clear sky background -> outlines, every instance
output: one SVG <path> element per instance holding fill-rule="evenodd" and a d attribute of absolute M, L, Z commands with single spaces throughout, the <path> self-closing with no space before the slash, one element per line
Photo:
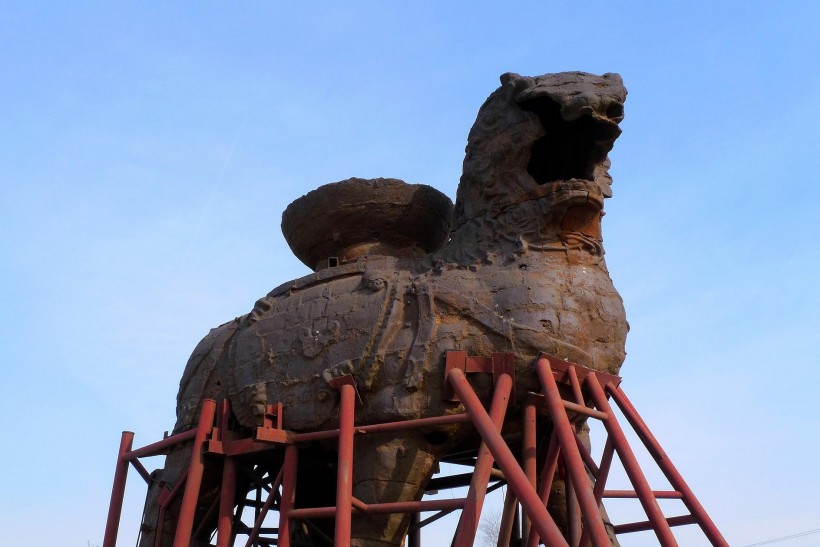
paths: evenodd
<path fill-rule="evenodd" d="M 405 2 L 311 3 L 309 8 L 270 2 L 2 2 L 0 6 L 0 271 L 2 374 L 0 405 L 0 547 L 101 544 L 120 430 L 134 430 L 138 446 L 157 439 L 174 424 L 175 391 L 189 353 L 210 328 L 248 311 L 270 288 L 309 272 L 291 254 L 279 231 L 280 215 L 289 202 L 321 184 L 355 176 L 387 176 L 432 185 L 454 198 L 468 131 L 481 104 L 507 70 L 529 75 L 568 70 L 621 73 L 629 92 L 622 135 L 611 154 L 615 196 L 607 204 L 604 234 L 610 272 L 624 299 L 631 329 L 623 373 L 625 388 L 733 547 L 820 528 L 817 395 L 820 385 L 820 252 L 817 245 L 820 142 L 820 3 L 814 2 L 476 2 Z M 134 543 L 144 494 L 140 478 L 131 474 L 120 545 Z M 820 533 L 781 543 L 794 546 L 820 545 Z M 646 536 L 623 537 L 623 545 L 649 545 Z M 706 544 L 693 533 L 683 545 Z"/>

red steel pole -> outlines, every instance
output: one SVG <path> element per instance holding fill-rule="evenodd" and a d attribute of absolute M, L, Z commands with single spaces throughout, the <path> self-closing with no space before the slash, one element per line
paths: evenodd
<path fill-rule="evenodd" d="M 465 414 L 451 414 L 453 415 L 436 416 L 428 418 L 424 418 L 360 426 L 355 428 L 355 434 L 363 434 L 380 433 L 412 429 L 417 430 L 422 428 L 468 422 L 470 418 Z M 290 436 L 290 440 L 295 443 L 306 443 L 336 438 L 339 433 L 338 429 L 329 430 L 304 433 L 295 433 Z"/>
<path fill-rule="evenodd" d="M 203 401 L 199 420 L 195 434 L 186 485 L 181 504 L 173 547 L 189 547 L 191 539 L 197 503 L 204 471 L 204 459 L 203 446 L 213 427 L 216 408 L 216 402 L 208 399 Z"/>
<path fill-rule="evenodd" d="M 540 482 L 538 486 L 538 495 L 542 505 L 546 506 L 548 501 L 554 477 L 557 470 L 560 450 L 559 443 L 553 430 L 549 443 L 547 453 L 540 477 Z M 527 537 L 527 547 L 537 547 L 540 537 L 537 531 L 531 527 L 529 535 Z"/>
<path fill-rule="evenodd" d="M 566 476 L 566 492 L 567 514 L 569 543 L 571 547 L 579 547 L 581 538 L 582 529 L 582 525 L 579 504 L 577 494 L 577 490 L 570 477 Z"/>
<path fill-rule="evenodd" d="M 454 539 L 454 547 L 469 547 L 473 545 L 493 464 L 493 457 L 484 441 L 480 446 L 478 456 L 464 506 Z M 489 415 L 497 430 L 501 429 L 506 412 L 513 381 L 510 375 L 505 373 L 498 376 L 495 387 Z"/>
<path fill-rule="evenodd" d="M 507 479 L 508 485 L 522 504 L 537 532 L 552 547 L 569 547 L 557 526 L 541 501 L 501 435 L 490 418 L 461 370 L 452 368 L 448 375 L 448 380 L 464 405 L 478 431 Z"/>
<path fill-rule="evenodd" d="M 621 389 L 614 388 L 608 390 L 611 395 L 647 448 L 667 478 L 674 489 L 682 494 L 683 502 L 697 521 L 704 533 L 714 546 L 725 547 L 729 545 L 685 481 L 641 418 L 637 411 Z"/>
<path fill-rule="evenodd" d="M 608 437 L 605 443 L 602 455 L 601 462 L 598 473 L 596 477 L 596 482 L 593 491 L 597 502 L 600 504 L 605 490 L 605 486 L 614 456 L 614 446 L 611 438 Z"/>
<path fill-rule="evenodd" d="M 265 519 L 277 495 L 278 490 L 281 484 L 284 471 L 284 465 L 280 470 L 274 481 L 271 485 L 269 494 L 254 523 L 253 528 L 250 533 L 247 541 L 244 547 L 252 547 L 255 543 L 260 533 L 260 530 Z"/>
<path fill-rule="evenodd" d="M 536 434 L 537 409 L 534 403 L 529 403 L 524 406 L 522 430 L 522 467 L 533 489 L 537 488 Z M 521 537 L 526 538 L 529 536 L 530 526 L 529 518 L 524 514 L 521 521 Z"/>
<path fill-rule="evenodd" d="M 595 547 L 607 547 L 611 544 L 599 512 L 598 505 L 592 493 L 592 487 L 576 442 L 576 434 L 567 417 L 559 390 L 546 357 L 542 356 L 537 359 L 535 368 L 543 389 L 547 405 L 560 446 L 564 462 L 582 513 L 586 527 L 589 531 L 588 535 Z"/>
<path fill-rule="evenodd" d="M 601 509 L 601 514 L 603 518 L 603 508 L 601 502 L 605 492 L 605 486 L 611 466 L 614 454 L 614 448 L 611 437 L 607 437 L 603 451 L 600 466 L 596 475 L 596 482 L 593 491 L 596 501 Z M 587 533 L 585 529 L 579 542 L 582 546 L 586 544 Z"/>
<path fill-rule="evenodd" d="M 449 511 L 464 507 L 464 498 L 455 498 L 424 501 L 393 502 L 373 504 L 362 504 L 364 507 L 357 507 L 357 511 L 370 515 L 383 514 L 408 513 L 427 511 L 438 511 L 445 510 Z M 335 518 L 337 513 L 336 505 L 326 507 L 315 507 L 295 509 L 290 509 L 288 515 L 293 519 Z"/>
<path fill-rule="evenodd" d="M 585 383 L 596 407 L 609 415 L 609 419 L 605 420 L 603 423 L 622 462 L 624 468 L 637 493 L 646 514 L 653 527 L 655 533 L 663 547 L 677 547 L 678 544 L 655 497 L 625 436 L 613 413 L 603 389 L 594 373 L 590 373 L 587 377 Z"/>
<path fill-rule="evenodd" d="M 513 529 L 516 524 L 516 515 L 517 501 L 513 492 L 509 488 L 505 495 L 501 521 L 498 534 L 497 547 L 506 547 L 510 545 Z"/>
<path fill-rule="evenodd" d="M 222 487 L 220 494 L 220 500 L 218 522 L 217 547 L 229 547 L 232 534 L 233 516 L 237 476 L 236 467 L 236 460 L 232 457 L 225 457 L 223 470 Z"/>
<path fill-rule="evenodd" d="M 217 530 L 217 547 L 229 547 L 233 530 L 233 512 L 235 499 L 237 475 L 236 461 L 233 457 L 225 456 L 223 464 L 222 486 L 220 496 Z M 219 430 L 219 440 L 224 442 L 231 439 L 231 432 L 229 431 L 230 403 L 229 399 L 223 399 L 218 407 L 217 426 Z"/>
<path fill-rule="evenodd" d="M 279 531 L 277 539 L 277 547 L 291 547 L 291 524 L 292 522 L 290 514 L 293 509 L 295 494 L 298 458 L 298 448 L 295 444 L 290 444 L 285 447 L 282 477 L 282 496 L 280 502 L 280 516 Z"/>
<path fill-rule="evenodd" d="M 420 522 L 420 512 L 414 512 L 411 517 L 411 530 L 408 534 L 408 538 L 407 543 L 408 547 L 421 547 L 421 530 L 419 526 Z"/>
<path fill-rule="evenodd" d="M 581 389 L 581 385 L 579 380 L 574 366 L 569 366 L 567 370 L 568 376 L 573 393 L 575 398 L 575 402 L 580 405 L 584 405 L 585 403 Z"/>
<path fill-rule="evenodd" d="M 103 547 L 115 547 L 117 538 L 123 503 L 129 463 L 123 456 L 130 451 L 133 443 L 134 433 L 129 431 L 123 431 L 121 437 L 121 442 L 119 448 L 107 520 L 103 543 Z"/>
<path fill-rule="evenodd" d="M 354 420 L 355 416 L 355 387 L 351 384 L 342 384 L 340 388 L 341 400 L 340 404 L 339 435 L 336 505 L 337 510 L 335 523 L 334 546 L 339 547 L 350 547 L 350 542 L 352 509 L 353 453 Z"/>
<path fill-rule="evenodd" d="M 168 448 L 194 438 L 196 432 L 195 428 L 181 433 L 173 435 L 162 440 L 128 452 L 124 457 L 129 461 L 134 459 L 166 454 Z"/>

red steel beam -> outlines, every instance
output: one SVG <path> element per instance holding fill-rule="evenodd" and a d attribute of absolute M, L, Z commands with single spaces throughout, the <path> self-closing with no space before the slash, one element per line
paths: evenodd
<path fill-rule="evenodd" d="M 671 461 L 622 390 L 610 386 L 608 390 L 628 421 L 651 454 L 675 490 L 681 493 L 683 502 L 697 521 L 704 533 L 714 546 L 723 547 L 729 545 L 674 465 Z"/>
<path fill-rule="evenodd" d="M 353 383 L 346 383 L 339 386 L 340 394 L 339 441 L 336 504 L 337 509 L 334 534 L 334 545 L 338 547 L 349 547 L 351 540 L 350 536 L 351 531 L 353 473 L 353 444 L 356 392 Z"/>
<path fill-rule="evenodd" d="M 579 436 L 575 434 L 576 445 L 583 460 L 589 472 L 592 474 L 593 478 L 598 476 L 599 469 L 592 456 L 587 448 L 582 442 Z"/>
<path fill-rule="evenodd" d="M 229 547 L 232 542 L 233 532 L 234 503 L 236 498 L 237 462 L 233 457 L 225 457 L 223 464 L 222 487 L 220 493 L 219 511 L 217 521 L 217 547 Z M 218 406 L 217 426 L 219 434 L 218 441 L 223 442 L 230 440 L 231 434 L 228 428 L 231 411 L 231 407 L 229 399 L 224 399 Z"/>
<path fill-rule="evenodd" d="M 662 547 L 676 547 L 678 544 L 655 497 L 625 436 L 623 431 L 614 416 L 603 389 L 594 373 L 587 376 L 585 384 L 594 402 L 595 406 L 609 415 L 610 419 L 603 421 L 604 425 L 620 458 L 627 475 L 634 486 L 645 512 Z"/>
<path fill-rule="evenodd" d="M 420 512 L 414 512 L 411 516 L 411 520 L 410 531 L 408 532 L 407 545 L 409 547 L 421 547 L 421 540 L 420 519 Z"/>
<path fill-rule="evenodd" d="M 566 499 L 567 513 L 568 535 L 570 547 L 579 547 L 583 528 L 582 525 L 580 509 L 576 486 L 568 475 L 566 478 Z"/>
<path fill-rule="evenodd" d="M 145 482 L 150 485 L 152 479 L 151 478 L 150 474 L 141 462 L 137 459 L 133 459 L 129 462 L 135 469 Z"/>
<path fill-rule="evenodd" d="M 605 420 L 607 416 L 601 412 L 583 405 L 561 399 L 561 403 L 566 411 L 575 413 L 601 420 Z M 529 394 L 529 399 L 538 405 L 538 408 L 548 412 L 544 395 L 532 393 Z"/>
<path fill-rule="evenodd" d="M 452 414 L 448 415 L 376 424 L 355 427 L 354 434 L 382 433 L 410 429 L 420 429 L 425 427 L 429 427 L 459 423 L 465 423 L 471 420 L 466 414 Z M 292 434 L 291 438 L 291 442 L 298 443 L 304 443 L 332 439 L 338 437 L 339 433 L 338 429 Z"/>
<path fill-rule="evenodd" d="M 280 516 L 279 531 L 277 542 L 277 547 L 291 547 L 291 516 L 295 495 L 298 459 L 298 449 L 296 445 L 291 444 L 286 446 L 284 460 L 282 470 L 282 495 L 280 503 Z"/>
<path fill-rule="evenodd" d="M 223 466 L 222 485 L 220 496 L 217 531 L 217 547 L 229 547 L 231 542 L 233 519 L 233 513 L 236 490 L 237 475 L 236 464 L 236 460 L 230 457 L 226 457 Z"/>
<path fill-rule="evenodd" d="M 117 538 L 123 503 L 129 465 L 128 461 L 124 457 L 131 449 L 134 437 L 134 433 L 129 431 L 123 431 L 121 437 L 121 441 L 118 452 L 114 478 L 107 519 L 103 543 L 103 547 L 115 547 Z"/>
<path fill-rule="evenodd" d="M 596 476 L 595 486 L 593 492 L 597 501 L 600 505 L 605 489 L 606 483 L 613 459 L 615 449 L 611 439 L 609 436 L 605 443 L 601 459 L 601 463 Z"/>
<path fill-rule="evenodd" d="M 537 410 L 535 404 L 530 401 L 528 401 L 523 410 L 522 439 L 522 468 L 529 482 L 533 489 L 537 489 L 537 457 L 536 440 Z M 526 538 L 529 536 L 530 526 L 529 518 L 524 513 L 521 520 L 521 537 Z"/>
<path fill-rule="evenodd" d="M 185 486 L 187 479 L 188 470 L 186 468 L 178 479 L 176 484 L 167 495 L 163 495 L 164 491 L 162 489 L 158 497 L 159 503 L 159 509 L 155 533 L 154 547 L 161 547 L 164 531 L 165 515 L 167 508 Z"/>
<path fill-rule="evenodd" d="M 603 498 L 614 499 L 638 498 L 638 494 L 634 490 L 605 490 L 603 494 Z M 653 491 L 653 494 L 656 499 L 682 499 L 682 493 L 675 491 Z"/>
<path fill-rule="evenodd" d="M 478 431 L 507 479 L 509 488 L 511 488 L 527 512 L 533 527 L 552 547 L 569 547 L 557 526 L 536 493 L 532 488 L 527 477 L 519 465 L 503 438 L 497 430 L 463 373 L 457 369 L 452 369 L 448 374 L 447 379 L 460 398 Z"/>
<path fill-rule="evenodd" d="M 493 464 L 493 458 L 485 442 L 482 442 L 479 449 L 478 456 L 473 473 L 473 477 L 469 487 L 464 508 L 461 514 L 454 539 L 454 547 L 469 547 L 473 545 Z M 513 383 L 512 377 L 508 374 L 503 373 L 498 376 L 494 389 L 489 415 L 497 430 L 501 430 L 506 412 Z"/>
<path fill-rule="evenodd" d="M 192 429 L 166 438 L 162 440 L 131 451 L 124 455 L 124 459 L 129 460 L 140 458 L 166 454 L 166 449 L 180 443 L 194 438 L 196 433 L 196 429 Z"/>
<path fill-rule="evenodd" d="M 590 539 L 594 547 L 607 547 L 611 545 L 596 501 L 592 491 L 592 486 L 576 443 L 576 433 L 567 416 L 558 387 L 549 365 L 549 360 L 544 356 L 540 356 L 537 361 L 535 366 L 537 374 L 542 385 L 553 424 L 560 445 L 564 463 L 568 474 L 575 491 Z M 605 424 L 612 420 L 604 420 Z"/>
<path fill-rule="evenodd" d="M 649 521 L 643 521 L 613 526 L 616 534 L 622 534 L 643 531 L 647 531 L 653 529 L 653 523 Z M 671 517 L 665 519 L 669 527 L 693 524 L 697 522 L 696 518 L 692 515 L 685 515 L 681 516 Z"/>
<path fill-rule="evenodd" d="M 549 443 L 547 453 L 541 474 L 538 486 L 538 495 L 542 505 L 546 506 L 548 501 L 554 477 L 557 470 L 560 451 L 560 446 L 554 431 L 553 431 Z M 526 542 L 527 547 L 536 547 L 539 543 L 540 537 L 537 530 L 531 527 L 529 535 Z"/>
<path fill-rule="evenodd" d="M 271 486 L 269 494 L 256 519 L 252 530 L 244 547 L 251 547 L 256 541 L 259 536 L 262 525 L 277 495 L 278 490 L 282 480 L 284 471 L 284 465 L 283 465 Z M 218 543 L 218 547 L 222 547 Z"/>
<path fill-rule="evenodd" d="M 601 516 L 603 517 L 603 512 L 602 499 L 604 495 L 606 483 L 613 459 L 615 449 L 611 437 L 608 436 L 605 443 L 601 459 L 601 463 L 595 475 L 595 484 L 593 490 L 593 494 L 597 503 L 601 509 Z M 585 529 L 581 536 L 580 545 L 586 545 L 588 533 Z"/>
<path fill-rule="evenodd" d="M 364 508 L 357 508 L 356 511 L 367 515 L 417 512 L 459 509 L 464 506 L 464 498 L 449 499 L 382 503 L 374 504 L 363 504 Z M 337 506 L 329 506 L 327 507 L 318 507 L 294 509 L 290 509 L 286 512 L 290 519 L 332 518 L 337 514 Z"/>
<path fill-rule="evenodd" d="M 497 543 L 497 547 L 505 547 L 510 545 L 513 529 L 516 523 L 515 521 L 517 501 L 513 492 L 508 489 L 504 498 L 504 502 L 501 520 L 499 528 Z"/>
<path fill-rule="evenodd" d="M 189 547 L 191 540 L 195 515 L 204 469 L 204 444 L 213 427 L 216 408 L 216 402 L 207 398 L 203 403 L 194 439 L 187 480 L 181 504 L 173 547 Z"/>
<path fill-rule="evenodd" d="M 575 402 L 580 405 L 585 406 L 585 403 L 581 389 L 581 385 L 577 374 L 575 366 L 571 366 L 567 368 L 567 372 L 571 387 L 575 398 Z"/>

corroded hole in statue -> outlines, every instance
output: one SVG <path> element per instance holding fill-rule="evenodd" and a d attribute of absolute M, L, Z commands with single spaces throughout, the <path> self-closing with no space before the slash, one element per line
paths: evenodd
<path fill-rule="evenodd" d="M 461 350 L 477 356 L 507 351 L 516 355 L 515 401 L 524 401 L 527 391 L 539 389 L 531 364 L 541 352 L 605 372 L 616 373 L 623 362 L 627 325 L 622 303 L 605 266 L 600 226 L 604 200 L 611 195 L 608 154 L 618 136 L 626 93 L 619 75 L 572 72 L 532 77 L 504 74 L 499 88 L 485 101 L 469 134 L 455 208 L 438 190 L 393 179 L 352 179 L 324 186 L 291 203 L 283 216 L 282 230 L 297 257 L 315 272 L 281 285 L 259 300 L 247 314 L 212 330 L 194 350 L 179 386 L 176 432 L 194 427 L 203 399 L 229 399 L 236 424 L 249 429 L 261 424 L 267 404 L 284 403 L 284 428 L 303 432 L 337 427 L 340 395 L 329 384 L 347 374 L 354 378 L 363 403 L 356 413 L 357 425 L 461 413 L 461 405 L 442 398 L 445 351 Z M 356 438 L 353 496 L 366 503 L 417 500 L 442 459 L 476 450 L 480 442 L 471 425 L 452 425 Z M 335 445 L 319 443 L 300 451 L 297 507 L 317 507 L 335 504 Z M 408 528 L 408 515 L 357 515 L 353 520 L 353 545 L 400 545 Z M 171 485 L 179 479 L 190 457 L 182 450 L 169 455 L 161 477 Z M 306 544 L 327 545 L 321 534 L 332 536 L 333 520 L 317 521 L 321 533 L 307 534 Z M 142 545 L 152 545 L 156 513 L 149 503 Z M 480 397 L 491 393 L 491 377 L 478 375 L 470 380 Z M 518 407 L 512 406 L 502 434 L 516 437 Z M 218 484 L 202 489 L 216 496 Z M 269 462 L 274 473 L 279 460 Z"/>

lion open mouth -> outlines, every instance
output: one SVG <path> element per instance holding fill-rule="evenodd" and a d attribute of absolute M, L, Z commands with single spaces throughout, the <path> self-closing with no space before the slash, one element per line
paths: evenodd
<path fill-rule="evenodd" d="M 590 106 L 581 106 L 568 114 L 568 108 L 546 96 L 529 98 L 520 103 L 520 107 L 537 115 L 546 133 L 533 144 L 527 171 L 537 183 L 544 184 L 575 179 L 593 182 L 596 167 L 603 163 L 621 131 L 617 124 L 623 117 L 623 105 L 613 101 L 604 112 L 598 113 Z"/>

